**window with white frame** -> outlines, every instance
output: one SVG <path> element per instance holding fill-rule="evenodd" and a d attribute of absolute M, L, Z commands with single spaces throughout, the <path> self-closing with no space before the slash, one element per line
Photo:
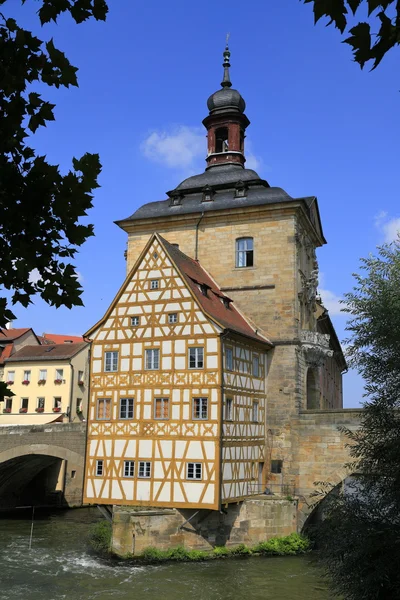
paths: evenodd
<path fill-rule="evenodd" d="M 178 322 L 178 313 L 169 313 L 168 316 L 168 323 L 170 324 L 174 324 Z"/>
<path fill-rule="evenodd" d="M 249 267 L 253 266 L 254 262 L 254 253 L 253 238 L 240 238 L 236 240 L 236 267 Z"/>
<path fill-rule="evenodd" d="M 6 412 L 11 412 L 12 408 L 12 399 L 13 398 L 9 397 L 5 399 L 5 409 L 8 411 Z"/>
<path fill-rule="evenodd" d="M 124 477 L 134 477 L 135 466 L 135 462 L 131 460 L 127 460 L 129 461 L 124 461 Z"/>
<path fill-rule="evenodd" d="M 114 372 L 118 370 L 118 351 L 107 351 L 109 352 L 105 352 L 105 364 L 104 368 L 105 372 Z"/>
<path fill-rule="evenodd" d="M 225 366 L 226 370 L 232 371 L 233 369 L 233 349 L 231 348 L 226 348 L 225 353 Z"/>
<path fill-rule="evenodd" d="M 63 380 L 63 369 L 56 369 L 56 373 L 55 378 L 57 380 Z"/>
<path fill-rule="evenodd" d="M 233 402 L 232 398 L 226 398 L 225 401 L 225 420 L 229 421 L 232 420 L 232 410 Z"/>
<path fill-rule="evenodd" d="M 157 279 L 150 281 L 150 289 L 154 290 L 159 288 L 159 280 Z"/>
<path fill-rule="evenodd" d="M 198 420 L 207 420 L 208 418 L 208 398 L 201 397 L 203 398 L 194 398 L 193 401 L 193 419 Z"/>
<path fill-rule="evenodd" d="M 96 476 L 102 476 L 104 472 L 104 461 L 102 460 L 96 460 Z"/>
<path fill-rule="evenodd" d="M 259 420 L 259 405 L 258 401 L 253 401 L 252 406 L 252 421 L 254 422 L 258 422 Z"/>
<path fill-rule="evenodd" d="M 134 415 L 134 399 L 132 398 L 121 398 L 120 401 L 120 411 L 119 418 L 122 419 L 133 419 Z"/>
<path fill-rule="evenodd" d="M 53 408 L 58 409 L 60 410 L 62 405 L 62 398 L 60 397 L 54 397 L 53 402 Z"/>
<path fill-rule="evenodd" d="M 202 347 L 193 347 L 189 348 L 189 368 L 192 369 L 199 369 L 204 367 L 204 348 Z"/>
<path fill-rule="evenodd" d="M 136 327 L 140 325 L 140 316 L 132 316 L 131 319 L 131 325 L 132 327 Z"/>
<path fill-rule="evenodd" d="M 39 380 L 42 381 L 46 381 L 47 379 L 47 369 L 40 369 L 39 372 Z"/>
<path fill-rule="evenodd" d="M 252 366 L 252 373 L 254 377 L 259 377 L 260 369 L 259 360 L 259 356 L 257 355 L 253 355 Z"/>
<path fill-rule="evenodd" d="M 202 463 L 187 463 L 186 478 L 189 479 L 201 480 L 202 478 Z"/>
<path fill-rule="evenodd" d="M 23 381 L 27 381 L 30 382 L 31 378 L 31 371 L 29 370 L 24 370 L 24 372 Z"/>
<path fill-rule="evenodd" d="M 141 478 L 150 478 L 151 474 L 151 462 L 147 461 L 140 461 L 139 464 L 139 468 L 138 477 Z"/>
<path fill-rule="evenodd" d="M 97 420 L 109 420 L 111 417 L 111 399 L 109 398 L 99 398 L 97 401 Z"/>
<path fill-rule="evenodd" d="M 145 358 L 146 356 L 145 364 L 145 368 L 148 370 L 155 370 L 159 369 L 159 363 L 160 365 L 159 356 L 160 352 L 159 349 L 147 349 L 146 351 Z"/>
<path fill-rule="evenodd" d="M 10 384 L 15 382 L 15 371 L 8 371 L 7 376 L 7 383 L 11 383 Z"/>
<path fill-rule="evenodd" d="M 38 397 L 37 402 L 37 408 L 41 410 L 44 410 L 45 402 L 45 398 L 43 397 Z"/>
<path fill-rule="evenodd" d="M 169 398 L 155 398 L 154 403 L 154 418 L 157 419 L 168 419 L 169 417 Z"/>
<path fill-rule="evenodd" d="M 28 410 L 29 398 L 21 398 L 21 410 L 27 411 Z"/>

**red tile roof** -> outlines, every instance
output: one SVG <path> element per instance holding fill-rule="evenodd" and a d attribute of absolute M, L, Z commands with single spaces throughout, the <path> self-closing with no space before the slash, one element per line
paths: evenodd
<path fill-rule="evenodd" d="M 30 328 L 14 328 L 10 329 L 2 328 L 4 329 L 0 329 L 0 346 L 2 341 L 7 342 L 17 339 L 32 329 Z"/>
<path fill-rule="evenodd" d="M 85 342 L 80 343 L 76 343 L 43 345 L 28 345 L 23 347 L 9 358 L 5 361 L 7 362 L 56 360 L 60 360 L 72 358 L 76 354 L 89 345 Z"/>
<path fill-rule="evenodd" d="M 84 342 L 84 338 L 81 336 L 77 336 L 57 334 L 47 333 L 42 333 L 44 335 L 39 337 L 43 338 L 45 344 L 54 343 L 52 344 L 76 343 Z"/>
<path fill-rule="evenodd" d="M 0 363 L 1 365 L 4 364 L 5 359 L 9 357 L 13 348 L 13 344 L 8 344 L 3 348 L 2 352 L 0 347 Z"/>
<path fill-rule="evenodd" d="M 257 333 L 255 329 L 235 307 L 233 301 L 221 291 L 216 283 L 200 264 L 199 262 L 189 257 L 182 252 L 175 246 L 171 244 L 159 235 L 157 236 L 173 262 L 184 277 L 185 281 L 193 293 L 198 303 L 211 319 L 215 320 L 217 324 L 220 324 L 223 328 L 251 338 L 262 343 L 273 345 L 268 339 Z M 207 287 L 205 296 L 200 289 L 202 285 Z M 227 302 L 229 307 L 225 306 L 223 299 Z"/>

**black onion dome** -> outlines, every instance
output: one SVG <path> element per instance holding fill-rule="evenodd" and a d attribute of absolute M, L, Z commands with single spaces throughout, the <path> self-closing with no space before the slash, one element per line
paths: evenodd
<path fill-rule="evenodd" d="M 217 91 L 210 96 L 207 101 L 207 105 L 210 113 L 216 113 L 228 110 L 233 110 L 242 113 L 244 112 L 246 105 L 244 99 L 238 91 L 229 87 L 224 87 Z"/>

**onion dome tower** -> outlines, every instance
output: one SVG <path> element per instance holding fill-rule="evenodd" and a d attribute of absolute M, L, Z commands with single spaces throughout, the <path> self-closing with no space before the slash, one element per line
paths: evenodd
<path fill-rule="evenodd" d="M 223 54 L 224 60 L 223 64 L 224 72 L 221 89 L 212 94 L 208 99 L 207 104 L 210 114 L 203 120 L 203 124 L 206 128 L 208 141 L 207 169 L 223 165 L 231 164 L 244 166 L 245 161 L 244 148 L 245 131 L 250 122 L 244 113 L 246 105 L 244 99 L 238 91 L 232 88 L 232 84 L 230 80 L 230 51 L 227 43 Z"/>

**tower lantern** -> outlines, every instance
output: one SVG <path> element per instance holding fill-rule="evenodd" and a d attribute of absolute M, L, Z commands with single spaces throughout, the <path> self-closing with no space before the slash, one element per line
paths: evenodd
<path fill-rule="evenodd" d="M 246 105 L 244 99 L 238 91 L 232 88 L 232 84 L 230 80 L 230 51 L 227 43 L 223 54 L 224 60 L 223 64 L 224 72 L 221 88 L 210 96 L 207 102 L 209 115 L 202 121 L 208 132 L 207 136 L 208 142 L 207 169 L 223 165 L 232 164 L 243 166 L 245 162 L 244 147 L 245 131 L 250 122 L 244 112 Z"/>

